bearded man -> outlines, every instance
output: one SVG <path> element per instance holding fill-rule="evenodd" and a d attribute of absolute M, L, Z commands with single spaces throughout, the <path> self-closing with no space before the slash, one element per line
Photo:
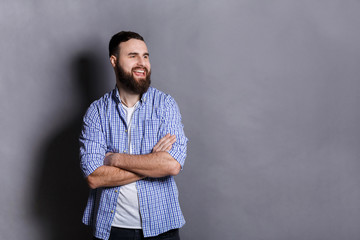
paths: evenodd
<path fill-rule="evenodd" d="M 94 239 L 109 239 L 113 240 L 132 239 L 179 239 L 179 230 L 185 223 L 178 199 L 178 191 L 173 177 L 178 174 L 182 168 L 186 157 L 187 139 L 184 133 L 178 106 L 172 97 L 150 86 L 151 69 L 148 50 L 143 38 L 138 33 L 121 31 L 112 37 L 109 44 L 109 57 L 116 76 L 116 85 L 115 89 L 90 105 L 83 119 L 83 126 L 80 137 L 80 150 L 81 168 L 90 188 L 90 193 L 83 218 L 84 223 L 91 226 L 93 230 Z"/>

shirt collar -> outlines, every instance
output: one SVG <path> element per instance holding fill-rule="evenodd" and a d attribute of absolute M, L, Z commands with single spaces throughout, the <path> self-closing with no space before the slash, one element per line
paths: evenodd
<path fill-rule="evenodd" d="M 117 103 L 117 104 L 121 103 L 121 100 L 119 91 L 116 85 L 115 86 L 115 87 L 112 94 L 115 99 Z M 147 103 L 146 102 L 148 94 L 149 96 L 149 91 L 151 87 L 149 87 L 149 89 L 143 94 L 142 95 L 140 100 L 141 104 Z"/>

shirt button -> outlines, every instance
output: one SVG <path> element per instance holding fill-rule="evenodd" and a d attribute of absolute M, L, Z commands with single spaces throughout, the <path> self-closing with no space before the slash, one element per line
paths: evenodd
<path fill-rule="evenodd" d="M 113 209 L 112 211 L 111 209 L 111 213 L 114 213 Z"/>
<path fill-rule="evenodd" d="M 116 194 L 118 191 L 119 190 L 115 190 Z"/>
<path fill-rule="evenodd" d="M 129 131 L 127 130 L 126 128 L 125 132 Z"/>
<path fill-rule="evenodd" d="M 123 152 L 126 153 L 128 151 L 124 150 Z"/>

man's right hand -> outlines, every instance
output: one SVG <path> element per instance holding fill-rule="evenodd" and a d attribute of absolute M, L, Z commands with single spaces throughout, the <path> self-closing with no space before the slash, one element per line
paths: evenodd
<path fill-rule="evenodd" d="M 165 151 L 169 151 L 172 147 L 172 146 L 176 141 L 176 137 L 177 136 L 168 134 L 166 135 L 160 139 L 154 147 L 152 151 L 153 153 L 158 152 Z"/>

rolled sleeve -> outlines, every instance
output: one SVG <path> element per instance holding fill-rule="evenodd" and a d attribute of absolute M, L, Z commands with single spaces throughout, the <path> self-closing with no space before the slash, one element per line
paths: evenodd
<path fill-rule="evenodd" d="M 85 177 L 89 176 L 93 172 L 99 167 L 102 166 L 106 151 L 106 147 L 104 134 L 102 130 L 100 120 L 99 113 L 95 105 L 96 104 L 92 104 L 87 111 L 83 119 L 83 124 L 79 140 L 80 142 L 80 166 L 83 173 Z"/>
<path fill-rule="evenodd" d="M 176 142 L 172 146 L 172 148 L 168 152 L 172 157 L 180 163 L 182 169 L 184 165 L 187 153 L 187 145 L 188 139 L 185 135 L 182 122 L 181 121 L 181 115 L 177 104 L 174 99 L 169 96 L 166 100 L 165 128 L 162 135 L 165 136 L 168 132 L 172 135 L 176 135 Z"/>

